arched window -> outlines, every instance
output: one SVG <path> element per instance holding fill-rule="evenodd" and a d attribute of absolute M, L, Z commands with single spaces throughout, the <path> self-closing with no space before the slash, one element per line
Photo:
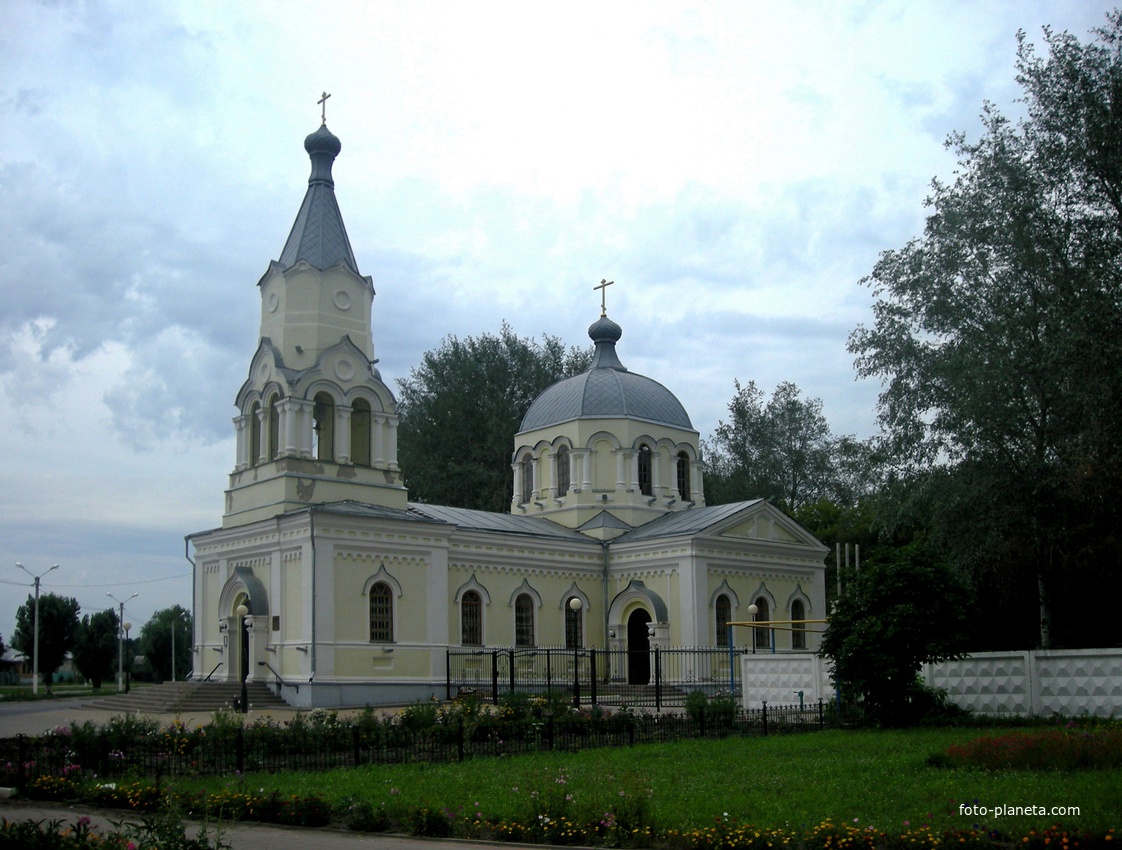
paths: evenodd
<path fill-rule="evenodd" d="M 644 444 L 639 447 L 638 462 L 638 478 L 639 488 L 642 495 L 648 496 L 652 495 L 652 454 L 650 446 Z"/>
<path fill-rule="evenodd" d="M 370 629 L 370 641 L 375 642 L 390 642 L 394 641 L 392 591 L 388 583 L 379 581 L 370 588 L 369 597 Z"/>
<path fill-rule="evenodd" d="M 555 456 L 556 470 L 556 493 L 557 497 L 564 497 L 567 493 L 569 489 L 571 481 L 570 470 L 570 458 L 568 446 L 561 445 L 558 449 Z"/>
<path fill-rule="evenodd" d="M 730 639 L 728 623 L 731 618 L 731 603 L 729 597 L 725 594 L 720 594 L 715 601 L 715 626 L 716 644 L 720 647 L 729 647 Z"/>
<path fill-rule="evenodd" d="M 256 466 L 260 463 L 261 447 L 261 434 L 260 405 L 258 402 L 254 402 L 251 406 L 249 413 L 249 421 L 248 426 L 250 430 L 249 451 L 249 462 L 251 466 Z"/>
<path fill-rule="evenodd" d="M 689 501 L 691 492 L 690 471 L 690 459 L 688 454 L 684 451 L 680 451 L 677 456 L 677 488 L 680 498 L 684 501 Z"/>
<path fill-rule="evenodd" d="M 572 597 L 565 601 L 564 609 L 565 613 L 565 648 L 570 649 L 583 648 L 583 604 L 575 608 L 571 605 L 571 601 L 578 597 Z"/>
<path fill-rule="evenodd" d="M 798 622 L 805 619 L 805 608 L 804 603 L 800 600 L 794 600 L 791 606 L 791 619 L 796 622 L 792 622 L 792 649 L 806 649 L 806 639 L 805 624 Z"/>
<path fill-rule="evenodd" d="M 323 461 L 334 461 L 334 455 L 335 407 L 334 400 L 329 394 L 323 392 L 315 394 L 313 409 L 313 455 L 316 460 Z"/>
<path fill-rule="evenodd" d="M 533 478 L 533 463 L 531 454 L 527 452 L 522 458 L 521 463 L 521 499 L 522 503 L 527 503 L 531 501 L 534 495 Z"/>
<path fill-rule="evenodd" d="M 765 627 L 763 628 L 754 628 L 753 633 L 754 647 L 759 648 L 770 649 L 771 645 L 770 634 L 770 629 Z M 761 596 L 754 601 L 758 609 L 754 619 L 757 621 L 770 621 L 770 609 L 767 599 Z"/>
<path fill-rule="evenodd" d="M 351 461 L 354 465 L 365 466 L 371 466 L 371 432 L 372 424 L 371 409 L 369 403 L 364 399 L 358 398 L 353 403 L 350 421 L 351 437 Z"/>
<path fill-rule="evenodd" d="M 523 593 L 518 596 L 515 601 L 515 646 L 534 646 L 534 602 L 530 595 Z"/>
<path fill-rule="evenodd" d="M 279 444 L 279 396 L 273 396 L 269 404 L 268 415 L 268 444 L 266 447 L 266 460 L 274 460 L 279 454 L 280 449 Z"/>
<path fill-rule="evenodd" d="M 461 645 L 481 646 L 483 642 L 482 637 L 482 600 L 479 593 L 475 591 L 468 591 L 461 596 Z"/>

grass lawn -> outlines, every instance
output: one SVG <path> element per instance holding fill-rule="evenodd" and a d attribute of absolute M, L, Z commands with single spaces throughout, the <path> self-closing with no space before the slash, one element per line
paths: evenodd
<path fill-rule="evenodd" d="M 525 822 L 544 813 L 585 820 L 629 801 L 643 810 L 643 820 L 657 830 L 707 827 L 723 817 L 765 828 L 809 829 L 826 820 L 891 831 L 929 826 L 937 831 L 978 826 L 1015 834 L 1059 824 L 1068 829 L 1102 831 L 1122 826 L 1122 771 L 989 773 L 927 766 L 927 758 L 953 744 L 1008 731 L 954 728 L 895 731 L 832 731 L 763 738 L 734 738 L 467 761 L 461 764 L 384 766 L 317 773 L 249 774 L 240 778 L 175 782 L 183 790 L 279 792 L 283 795 L 319 795 L 340 808 L 355 800 L 383 807 L 392 818 L 403 819 L 407 810 L 421 806 L 471 817 L 478 811 L 485 820 Z M 960 814 L 959 805 L 1043 807 L 1045 814 L 1002 817 Z M 1080 807 L 1077 816 L 1046 813 L 1057 806 Z"/>

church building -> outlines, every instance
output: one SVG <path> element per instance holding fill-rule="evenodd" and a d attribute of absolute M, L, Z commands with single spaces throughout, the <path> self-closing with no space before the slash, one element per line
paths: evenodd
<path fill-rule="evenodd" d="M 236 458 L 226 493 L 221 527 L 187 536 L 193 568 L 195 676 L 272 684 L 289 703 L 303 707 L 397 704 L 444 695 L 449 650 L 507 647 L 555 647 L 623 650 L 637 658 L 657 647 L 714 647 L 763 639 L 779 651 L 814 650 L 818 636 L 801 630 L 727 629 L 755 604 L 758 619 L 809 619 L 825 617 L 824 545 L 765 500 L 706 506 L 699 436 L 680 401 L 661 383 L 627 370 L 617 350 L 623 331 L 603 310 L 588 330 L 596 350 L 589 369 L 548 388 L 532 403 L 512 441 L 513 498 L 508 514 L 410 502 L 397 452 L 396 398 L 377 370 L 371 321 L 374 281 L 358 269 L 336 199 L 331 168 L 342 144 L 324 125 L 304 141 L 312 166 L 307 191 L 283 250 L 260 278 L 260 338 L 235 401 Z M 602 676 L 634 680 L 644 669 L 606 668 Z"/>

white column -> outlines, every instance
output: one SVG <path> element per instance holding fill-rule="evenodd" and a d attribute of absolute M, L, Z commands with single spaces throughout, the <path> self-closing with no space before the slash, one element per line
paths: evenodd
<path fill-rule="evenodd" d="M 282 442 L 282 447 L 278 453 L 283 455 L 290 456 L 296 454 L 299 443 L 298 425 L 294 399 L 287 398 L 277 404 L 279 417 L 278 428 L 279 437 Z"/>
<path fill-rule="evenodd" d="M 696 461 L 690 463 L 691 487 L 691 500 L 697 502 L 701 502 L 703 498 L 703 469 L 700 461 Z"/>
<path fill-rule="evenodd" d="M 251 464 L 248 456 L 247 424 L 249 417 L 245 413 L 232 419 L 236 430 L 236 451 L 235 472 L 243 470 Z"/>
<path fill-rule="evenodd" d="M 350 426 L 351 415 L 353 408 L 345 405 L 335 405 L 335 436 L 335 461 L 340 464 L 349 464 L 351 455 L 350 440 L 351 433 Z"/>
<path fill-rule="evenodd" d="M 626 473 L 625 465 L 628 459 L 626 450 L 618 449 L 615 451 L 617 463 L 617 475 L 616 490 L 624 490 L 629 485 L 625 477 Z M 634 462 L 630 465 L 634 466 Z"/>
<path fill-rule="evenodd" d="M 592 453 L 590 449 L 586 449 L 581 451 L 581 460 L 583 468 L 583 472 L 581 477 L 582 485 L 582 489 L 590 490 L 592 486 L 591 477 L 592 457 Z"/>
<path fill-rule="evenodd" d="M 663 462 L 663 453 L 657 446 L 652 449 L 651 466 L 652 481 L 651 482 L 651 495 L 656 496 L 663 495 L 660 490 L 661 473 Z"/>
<path fill-rule="evenodd" d="M 578 482 L 581 480 L 578 474 L 580 463 L 580 459 L 576 451 L 570 451 L 568 458 L 569 468 L 570 491 L 574 491 L 579 490 L 580 486 Z"/>
<path fill-rule="evenodd" d="M 384 467 L 384 436 L 383 429 L 386 418 L 385 414 L 377 413 L 371 413 L 371 428 L 373 443 L 371 465 L 375 468 L 380 468 Z"/>
<path fill-rule="evenodd" d="M 398 465 L 397 462 L 397 430 L 398 418 L 395 416 L 386 416 L 387 430 L 387 464 L 390 469 L 396 469 Z"/>
<path fill-rule="evenodd" d="M 264 464 L 271 460 L 269 456 L 269 407 L 263 406 L 257 412 L 258 421 L 257 426 L 259 430 L 259 456 L 257 460 L 257 464 Z"/>
<path fill-rule="evenodd" d="M 513 504 L 517 505 L 523 503 L 521 488 L 521 464 L 517 462 L 511 464 L 513 479 Z"/>
<path fill-rule="evenodd" d="M 539 466 L 539 460 L 537 456 L 534 456 L 531 461 L 532 477 L 532 493 L 527 496 L 527 502 L 537 498 L 541 488 Z"/>

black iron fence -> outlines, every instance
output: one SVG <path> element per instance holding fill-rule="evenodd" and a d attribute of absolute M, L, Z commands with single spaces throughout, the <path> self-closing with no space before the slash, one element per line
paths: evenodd
<path fill-rule="evenodd" d="M 332 720 L 321 724 L 303 724 L 296 729 L 272 724 L 226 727 L 174 728 L 125 740 L 89 732 L 0 739 L 0 783 L 20 787 L 43 777 L 112 782 L 119 778 L 168 778 L 288 770 L 314 771 L 373 764 L 462 761 L 471 758 L 549 751 L 563 751 L 712 737 L 755 736 L 831 728 L 848 724 L 832 704 L 774 707 L 737 711 L 725 700 L 723 710 L 702 709 L 680 714 L 653 714 L 628 710 L 606 711 L 591 707 L 537 715 L 532 712 L 513 717 L 497 712 L 446 711 L 420 729 L 399 718 L 369 722 Z"/>
<path fill-rule="evenodd" d="M 684 706 L 688 694 L 699 690 L 707 695 L 740 693 L 740 650 L 716 647 L 686 648 L 655 648 L 640 651 L 543 647 L 524 648 L 495 647 L 474 649 L 448 649 L 446 696 L 450 700 L 465 692 L 476 693 L 497 704 L 502 695 L 517 692 L 535 694 L 565 694 L 577 705 L 589 704 L 653 708 L 657 710 Z"/>

